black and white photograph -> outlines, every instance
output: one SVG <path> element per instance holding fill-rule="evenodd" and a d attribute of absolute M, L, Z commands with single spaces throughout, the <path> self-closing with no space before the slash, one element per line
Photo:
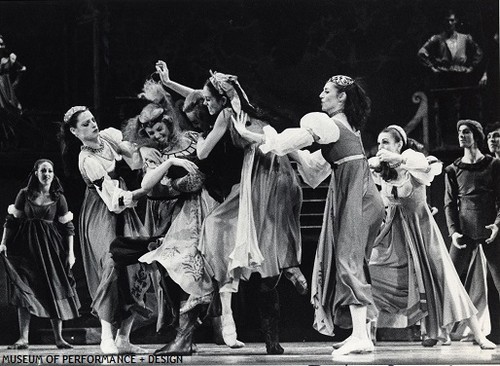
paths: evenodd
<path fill-rule="evenodd" d="M 0 0 L 0 314 L 0 363 L 8 365 L 268 365 L 500 365 L 500 123 L 499 0 Z"/>

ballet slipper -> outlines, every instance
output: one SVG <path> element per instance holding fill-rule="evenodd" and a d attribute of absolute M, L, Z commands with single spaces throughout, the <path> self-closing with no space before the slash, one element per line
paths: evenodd
<path fill-rule="evenodd" d="M 222 334 L 225 344 L 231 348 L 242 348 L 245 344 L 237 339 L 237 335 L 234 320 L 231 314 L 224 314 L 221 316 L 222 324 Z"/>
<path fill-rule="evenodd" d="M 101 352 L 104 354 L 119 354 L 118 349 L 113 339 L 111 338 L 105 338 L 107 339 L 102 339 L 100 345 Z"/>
<path fill-rule="evenodd" d="M 483 339 L 476 342 L 478 343 L 478 344 L 482 350 L 491 350 L 496 348 L 496 344 L 492 342 L 486 338 Z"/>
<path fill-rule="evenodd" d="M 377 329 L 375 321 L 370 321 L 366 323 L 367 332 L 370 338 L 374 345 L 376 344 L 376 333 Z M 335 350 L 340 348 L 350 340 L 351 336 L 340 342 L 333 343 L 332 346 Z"/>
<path fill-rule="evenodd" d="M 341 348 L 336 349 L 332 352 L 332 356 L 341 356 L 351 354 L 361 354 L 370 353 L 374 351 L 374 346 L 373 342 L 369 339 L 362 339 L 352 336 L 351 335 Z"/>
<path fill-rule="evenodd" d="M 350 335 L 349 337 L 342 341 L 338 342 L 332 344 L 332 346 L 334 349 L 338 349 L 342 347 L 342 346 L 348 342 L 351 337 Z"/>

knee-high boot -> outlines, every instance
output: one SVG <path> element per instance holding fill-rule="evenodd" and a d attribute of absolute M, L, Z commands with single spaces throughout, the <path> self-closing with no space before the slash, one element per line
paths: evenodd
<path fill-rule="evenodd" d="M 279 296 L 276 288 L 272 288 L 271 290 L 259 292 L 259 309 L 261 320 L 261 327 L 263 334 L 264 332 L 267 354 L 283 354 L 284 350 L 279 343 L 279 321 L 280 313 Z"/>
<path fill-rule="evenodd" d="M 198 317 L 200 313 L 200 306 L 196 306 L 196 307 L 179 316 L 179 324 L 177 331 L 176 338 L 171 342 L 167 344 L 163 347 L 155 351 L 154 354 L 159 355 L 191 355 L 193 352 L 193 344 L 192 339 L 194 330 L 199 323 Z"/>

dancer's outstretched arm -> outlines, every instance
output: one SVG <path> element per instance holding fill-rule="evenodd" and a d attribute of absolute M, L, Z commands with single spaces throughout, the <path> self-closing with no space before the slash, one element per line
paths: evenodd
<path fill-rule="evenodd" d="M 195 90 L 191 88 L 173 81 L 170 79 L 169 70 L 166 63 L 164 61 L 160 60 L 156 63 L 155 67 L 159 75 L 162 82 L 165 86 L 179 94 L 185 98 L 191 93 Z"/>

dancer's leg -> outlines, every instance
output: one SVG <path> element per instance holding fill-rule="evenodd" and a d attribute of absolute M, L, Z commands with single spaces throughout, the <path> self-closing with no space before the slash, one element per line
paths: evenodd
<path fill-rule="evenodd" d="M 495 349 L 496 345 L 492 342 L 487 339 L 483 333 L 480 325 L 476 315 L 473 315 L 472 317 L 466 320 L 467 324 L 472 331 L 475 339 L 481 348 L 482 349 Z"/>
<path fill-rule="evenodd" d="M 260 278 L 258 284 L 258 303 L 261 322 L 261 328 L 264 334 L 266 346 L 266 352 L 269 354 L 283 354 L 284 350 L 279 343 L 279 329 L 280 311 L 279 296 L 276 287 L 279 281 L 280 275 L 277 276 L 264 278 Z"/>
<path fill-rule="evenodd" d="M 346 355 L 352 353 L 368 353 L 373 351 L 374 347 L 373 343 L 370 339 L 367 329 L 366 322 L 367 324 L 367 306 L 351 305 L 349 307 L 352 320 L 353 328 L 352 334 L 340 348 L 336 349 L 332 352 L 332 356 L 341 355 Z"/>
<path fill-rule="evenodd" d="M 69 349 L 73 347 L 67 342 L 67 340 L 66 342 L 62 336 L 62 320 L 57 318 L 49 320 L 51 321 L 51 323 L 54 335 L 56 346 L 60 349 Z"/>
<path fill-rule="evenodd" d="M 133 314 L 122 321 L 120 328 L 117 333 L 115 343 L 120 353 L 128 353 L 139 354 L 148 353 L 148 351 L 134 344 L 130 343 L 130 335 L 133 324 L 135 319 L 135 315 Z"/>
<path fill-rule="evenodd" d="M 31 316 L 27 308 L 23 307 L 18 307 L 18 315 L 20 338 L 12 345 L 7 348 L 11 349 L 27 349 L 29 344 L 29 331 Z"/>
<path fill-rule="evenodd" d="M 101 339 L 100 348 L 102 353 L 107 354 L 118 354 L 118 348 L 117 348 L 113 338 L 113 328 L 111 324 L 105 320 L 100 319 L 101 327 Z"/>
<path fill-rule="evenodd" d="M 231 304 L 232 297 L 232 293 L 235 292 L 235 286 L 237 290 L 237 287 L 234 283 L 230 283 L 232 284 L 227 284 L 220 288 L 219 292 L 221 301 L 222 313 L 221 317 L 222 325 L 222 333 L 224 341 L 226 345 L 232 348 L 239 348 L 244 347 L 244 343 L 237 339 L 237 334 Z"/>

